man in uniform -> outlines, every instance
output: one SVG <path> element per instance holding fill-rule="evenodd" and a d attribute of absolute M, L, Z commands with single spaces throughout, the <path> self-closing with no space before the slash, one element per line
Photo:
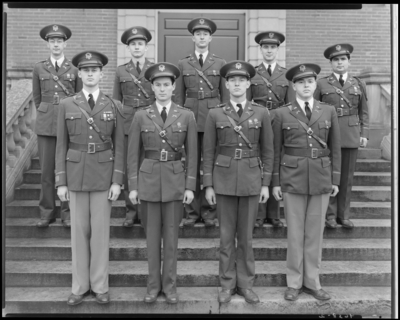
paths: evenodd
<path fill-rule="evenodd" d="M 152 83 L 152 87 L 156 97 L 156 103 L 137 112 L 130 127 L 128 141 L 128 162 L 129 196 L 133 204 L 141 203 L 142 209 L 142 223 L 146 234 L 149 274 L 146 295 L 143 302 L 150 303 L 155 302 L 161 290 L 166 296 L 166 301 L 173 304 L 178 302 L 178 296 L 176 291 L 177 257 L 177 252 L 179 225 L 183 215 L 183 204 L 191 204 L 196 186 L 197 137 L 196 122 L 193 112 L 177 105 L 171 101 L 176 79 L 181 75 L 179 69 L 171 63 L 164 62 L 153 65 L 145 72 L 145 78 Z M 182 161 L 182 149 L 183 145 L 186 153 L 185 168 Z M 161 239 L 163 243 L 163 265 L 161 274 Z M 145 158 L 140 166 L 140 157 Z"/>
<path fill-rule="evenodd" d="M 317 299 L 324 300 L 330 299 L 329 294 L 322 289 L 319 280 L 319 271 L 321 262 L 324 225 L 324 217 L 330 196 L 334 197 L 337 193 L 340 179 L 340 139 L 339 126 L 336 113 L 333 106 L 315 100 L 313 96 L 316 86 L 317 75 L 320 71 L 320 66 L 313 64 L 304 64 L 295 66 L 287 71 L 286 78 L 293 83 L 293 87 L 296 93 L 296 99 L 290 103 L 276 110 L 274 120 L 272 125 L 274 137 L 274 168 L 272 180 L 273 195 L 277 201 L 283 198 L 288 231 L 287 268 L 287 289 L 284 296 L 286 300 L 296 301 L 299 294 L 303 291 L 312 295 Z"/>
<path fill-rule="evenodd" d="M 40 34 L 41 38 L 47 41 L 47 46 L 50 50 L 50 58 L 39 62 L 34 66 L 32 82 L 33 97 L 35 105 L 38 110 L 35 127 L 38 142 L 39 158 L 41 169 L 41 189 L 39 203 L 39 208 L 41 219 L 37 224 L 37 227 L 48 227 L 50 223 L 56 222 L 56 212 L 55 195 L 56 197 L 55 182 L 55 162 L 57 126 L 57 117 L 60 100 L 73 95 L 82 89 L 82 82 L 78 75 L 78 71 L 64 55 L 64 50 L 67 44 L 66 42 L 71 36 L 71 31 L 67 27 L 60 25 L 50 25 L 41 29 Z M 70 227 L 70 214 L 68 202 L 61 202 L 61 219 L 64 227 Z"/>
<path fill-rule="evenodd" d="M 132 58 L 129 62 L 117 67 L 113 91 L 113 98 L 122 102 L 125 118 L 124 132 L 125 136 L 124 140 L 125 144 L 125 155 L 127 155 L 128 134 L 134 115 L 139 107 L 150 106 L 155 100 L 154 93 L 151 88 L 151 84 L 144 76 L 146 71 L 153 63 L 146 58 L 146 54 L 148 49 L 148 44 L 152 38 L 151 34 L 146 28 L 139 26 L 135 26 L 124 31 L 121 37 L 121 42 L 125 44 L 131 53 Z M 139 205 L 134 206 L 129 199 L 128 181 L 125 175 L 124 187 L 124 191 L 126 207 L 126 218 L 122 225 L 125 227 L 132 227 L 135 222 L 139 223 Z M 125 159 L 124 166 L 126 173 L 127 163 L 127 159 Z"/>
<path fill-rule="evenodd" d="M 276 109 L 295 98 L 295 94 L 290 82 L 285 78 L 286 69 L 277 63 L 277 57 L 280 46 L 285 40 L 285 36 L 281 33 L 274 31 L 265 31 L 256 35 L 255 40 L 260 46 L 260 51 L 264 60 L 256 69 L 257 73 L 251 80 L 251 85 L 247 92 L 248 99 L 266 107 L 270 110 L 271 120 L 273 123 L 274 114 Z M 268 200 L 266 204 L 261 203 L 259 206 L 257 219 L 255 225 L 257 227 L 261 227 L 265 221 L 271 224 L 275 227 L 283 227 L 283 223 L 280 219 L 280 207 L 279 203 L 272 195 Z M 270 195 L 272 192 L 272 187 L 270 187 Z"/>
<path fill-rule="evenodd" d="M 265 203 L 269 196 L 268 187 L 270 183 L 273 165 L 273 137 L 269 111 L 264 107 L 253 102 L 246 101 L 246 91 L 250 86 L 250 79 L 255 75 L 256 71 L 252 65 L 246 62 L 237 60 L 228 63 L 220 69 L 220 73 L 226 80 L 226 86 L 230 93 L 230 102 L 210 110 L 205 126 L 204 145 L 204 176 L 203 183 L 206 190 L 206 198 L 210 205 L 217 205 L 217 210 L 220 227 L 220 253 L 219 272 L 220 284 L 222 288 L 218 298 L 220 303 L 229 302 L 233 294 L 237 293 L 245 297 L 247 303 L 258 303 L 259 299 L 252 289 L 255 277 L 255 265 L 252 244 L 253 229 L 257 214 L 259 202 Z M 237 233 L 237 249 L 235 243 Z"/>
<path fill-rule="evenodd" d="M 216 32 L 217 26 L 213 21 L 205 18 L 195 18 L 189 22 L 188 27 L 189 32 L 193 35 L 192 39 L 195 44 L 195 51 L 188 56 L 179 61 L 178 65 L 182 76 L 177 81 L 176 85 L 175 102 L 179 105 L 184 106 L 194 112 L 197 121 L 198 139 L 197 183 L 196 187 L 195 198 L 191 206 L 186 205 L 185 207 L 187 218 L 184 223 L 186 226 L 193 225 L 197 222 L 204 222 L 206 226 L 214 226 L 214 221 L 216 217 L 215 206 L 208 205 L 204 195 L 204 190 L 200 190 L 200 168 L 205 122 L 210 108 L 212 108 L 224 101 L 229 100 L 229 94 L 224 83 L 225 80 L 220 76 L 220 69 L 227 62 L 209 51 L 209 45 L 212 40 L 212 34 Z"/>
<path fill-rule="evenodd" d="M 319 100 L 333 105 L 336 109 L 340 126 L 341 136 L 341 162 L 342 173 L 339 188 L 338 196 L 330 199 L 325 222 L 328 228 L 336 228 L 338 222 L 345 228 L 353 228 L 353 223 L 349 220 L 350 214 L 350 204 L 354 173 L 356 164 L 359 146 L 366 147 L 369 134 L 368 126 L 369 122 L 368 108 L 365 83 L 356 77 L 349 74 L 348 69 L 350 65 L 350 55 L 353 51 L 353 46 L 349 44 L 339 44 L 328 47 L 323 54 L 329 60 L 332 67 L 333 73 L 323 78 L 319 79 L 314 97 Z"/>
<path fill-rule="evenodd" d="M 109 303 L 108 283 L 109 245 L 110 229 L 111 201 L 115 201 L 119 196 L 124 177 L 123 167 L 124 157 L 123 132 L 124 118 L 120 102 L 111 99 L 99 90 L 99 81 L 103 77 L 102 68 L 108 63 L 108 58 L 99 52 L 91 51 L 85 51 L 73 57 L 72 62 L 79 70 L 79 76 L 83 82 L 83 90 L 74 97 L 68 98 L 61 102 L 58 117 L 57 144 L 56 153 L 56 183 L 58 195 L 62 201 L 70 201 L 71 215 L 72 280 L 72 293 L 66 302 L 70 305 L 75 305 L 81 303 L 86 295 L 92 290 L 98 303 Z"/>

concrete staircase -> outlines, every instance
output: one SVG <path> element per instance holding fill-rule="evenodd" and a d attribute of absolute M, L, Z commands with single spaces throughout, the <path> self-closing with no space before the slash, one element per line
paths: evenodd
<path fill-rule="evenodd" d="M 6 313 L 187 313 L 220 314 L 235 313 L 276 314 L 353 314 L 390 316 L 391 310 L 391 186 L 390 162 L 380 159 L 380 150 L 366 149 L 359 152 L 351 205 L 352 217 L 355 227 L 352 231 L 340 227 L 335 230 L 325 230 L 322 267 L 320 278 L 323 286 L 333 297 L 327 302 L 321 302 L 303 292 L 297 302 L 284 301 L 283 294 L 286 288 L 285 271 L 286 247 L 286 227 L 275 231 L 269 224 L 254 230 L 254 249 L 256 261 L 256 277 L 254 291 L 258 293 L 261 303 L 254 306 L 246 303 L 242 297 L 235 295 L 229 304 L 221 304 L 217 302 L 218 290 L 219 227 L 207 228 L 199 224 L 191 228 L 180 227 L 178 261 L 178 291 L 181 301 L 176 305 L 168 305 L 162 297 L 155 304 L 147 305 L 142 301 L 146 292 L 147 270 L 147 251 L 143 229 L 137 225 L 129 229 L 122 227 L 124 211 L 123 193 L 112 208 L 109 277 L 111 304 L 99 306 L 91 296 L 78 306 L 70 307 L 65 302 L 71 290 L 71 263 L 70 230 L 63 228 L 59 220 L 48 228 L 40 229 L 34 226 L 39 217 L 38 202 L 40 187 L 40 169 L 38 159 L 33 160 L 31 168 L 24 175 L 24 183 L 15 190 L 15 200 L 6 207 Z M 281 214 L 284 221 L 284 212 L 281 206 Z"/>

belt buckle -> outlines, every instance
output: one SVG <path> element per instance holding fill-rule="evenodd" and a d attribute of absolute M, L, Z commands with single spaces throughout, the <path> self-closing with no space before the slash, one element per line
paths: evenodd
<path fill-rule="evenodd" d="M 95 153 L 95 143 L 88 143 L 88 149 L 87 153 Z"/>
<path fill-rule="evenodd" d="M 89 124 L 93 124 L 94 122 L 93 118 L 88 118 L 87 121 Z"/>
<path fill-rule="evenodd" d="M 168 151 L 164 150 L 163 149 L 160 153 L 160 161 L 167 161 L 168 159 Z"/>
<path fill-rule="evenodd" d="M 343 108 L 339 108 L 335 109 L 337 110 L 337 115 L 339 116 L 343 116 Z"/>
<path fill-rule="evenodd" d="M 198 99 L 201 100 L 205 98 L 204 91 L 198 91 Z"/>
<path fill-rule="evenodd" d="M 140 105 L 140 99 L 133 99 L 134 103 L 134 106 L 139 107 Z"/>
<path fill-rule="evenodd" d="M 307 134 L 312 135 L 314 133 L 312 129 L 309 127 L 307 130 Z"/>
<path fill-rule="evenodd" d="M 54 95 L 53 98 L 53 103 L 54 105 L 58 105 L 60 102 L 60 97 L 58 95 Z"/>
<path fill-rule="evenodd" d="M 244 150 L 240 149 L 235 149 L 235 154 L 234 159 L 242 159 L 242 151 Z"/>
<path fill-rule="evenodd" d="M 271 101 L 266 101 L 266 106 L 269 111 L 270 109 L 271 111 L 272 107 L 273 102 Z"/>
<path fill-rule="evenodd" d="M 318 149 L 316 148 L 312 148 L 311 151 L 311 158 L 314 158 L 312 159 L 318 158 Z"/>
<path fill-rule="evenodd" d="M 240 131 L 242 127 L 240 126 L 235 126 L 234 129 L 236 132 L 240 132 Z"/>
<path fill-rule="evenodd" d="M 160 136 L 160 137 L 164 138 L 166 136 L 166 132 L 164 129 L 162 132 L 161 130 L 159 134 Z"/>

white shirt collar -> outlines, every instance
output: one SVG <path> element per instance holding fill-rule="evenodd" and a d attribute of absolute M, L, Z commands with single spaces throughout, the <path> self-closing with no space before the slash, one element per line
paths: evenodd
<path fill-rule="evenodd" d="M 139 62 L 139 66 L 142 68 L 144 66 L 145 62 L 145 57 L 142 61 L 138 60 L 135 60 L 132 58 L 131 60 L 133 65 L 134 65 L 135 68 L 137 64 L 137 61 Z"/>
<path fill-rule="evenodd" d="M 202 53 L 203 61 L 204 63 L 206 59 L 209 51 L 207 50 L 206 52 Z M 200 53 L 196 51 L 195 52 L 196 56 L 199 61 L 200 56 L 199 58 Z"/>
<path fill-rule="evenodd" d="M 237 106 L 238 103 L 234 102 L 235 101 L 230 100 L 231 105 L 233 106 L 236 112 L 238 112 L 239 108 Z M 242 105 L 242 106 L 243 111 L 246 104 L 247 100 L 246 99 L 242 102 L 239 103 Z"/>
<path fill-rule="evenodd" d="M 305 101 L 302 100 L 297 97 L 296 96 L 296 100 L 304 113 L 306 116 L 305 107 Z M 312 113 L 313 108 L 314 100 L 313 98 L 312 98 L 307 102 L 309 103 L 309 107 Z"/>
<path fill-rule="evenodd" d="M 156 101 L 156 105 L 160 114 L 161 114 L 162 111 L 164 106 L 163 106 Z M 171 100 L 165 107 L 166 107 L 166 109 L 167 115 L 168 115 L 172 102 Z"/>
<path fill-rule="evenodd" d="M 271 74 L 272 74 L 276 66 L 277 62 L 275 60 L 275 62 L 271 64 Z M 264 61 L 263 62 L 264 65 L 266 70 L 268 69 L 268 65 L 270 65 Z"/>
<path fill-rule="evenodd" d="M 347 80 L 348 73 L 347 72 L 341 76 L 343 76 L 343 79 L 345 83 Z M 338 74 L 334 72 L 333 72 L 339 82 L 340 74 Z"/>
<path fill-rule="evenodd" d="M 96 103 L 100 92 L 99 88 L 94 92 L 92 94 L 93 98 L 95 103 Z M 84 94 L 87 101 L 89 100 L 89 92 L 88 92 L 84 89 L 82 89 L 82 91 Z"/>
<path fill-rule="evenodd" d="M 52 63 L 55 68 L 55 63 L 57 60 L 58 67 L 62 67 L 61 66 L 65 58 L 63 54 L 62 57 L 60 59 L 56 60 L 51 56 L 50 57 Z"/>

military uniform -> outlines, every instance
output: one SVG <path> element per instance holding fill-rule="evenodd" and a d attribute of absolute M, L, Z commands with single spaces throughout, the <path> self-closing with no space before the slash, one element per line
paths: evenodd
<path fill-rule="evenodd" d="M 200 188 L 200 169 L 203 139 L 205 128 L 205 124 L 209 110 L 224 101 L 229 100 L 229 93 L 225 86 L 225 80 L 220 75 L 220 68 L 226 64 L 225 60 L 210 52 L 209 51 L 206 58 L 201 66 L 194 51 L 188 56 L 178 61 L 178 66 L 182 75 L 177 79 L 174 102 L 189 109 L 194 113 L 197 122 L 198 138 L 197 186 L 196 187 L 195 199 L 191 205 L 186 205 L 187 218 L 195 220 L 202 218 L 208 221 L 214 220 L 216 217 L 215 207 L 208 205 L 204 197 L 204 192 Z M 202 18 L 197 18 L 188 23 L 188 31 L 193 34 L 195 30 L 202 29 L 208 30 L 212 34 L 216 31 L 216 27 L 215 23 L 208 19 Z M 200 76 L 199 71 L 205 76 Z"/>
<path fill-rule="evenodd" d="M 277 109 L 295 98 L 295 92 L 293 91 L 292 84 L 286 79 L 285 75 L 287 70 L 277 63 L 271 75 L 268 72 L 263 62 L 261 64 L 255 67 L 257 72 L 255 76 L 251 80 L 251 85 L 247 92 L 247 98 L 255 102 L 268 108 L 271 115 L 271 122 L 273 122 L 275 111 Z M 280 214 L 280 207 L 279 203 L 274 197 L 270 196 L 266 204 L 260 202 L 258 212 L 257 219 L 260 227 L 266 218 L 271 219 L 274 226 L 283 227 L 283 223 L 279 220 Z M 261 46 L 264 44 L 272 44 L 278 46 L 285 41 L 285 36 L 279 32 L 271 31 L 265 31 L 256 35 L 255 42 Z M 272 188 L 270 185 L 269 193 L 272 195 Z"/>
<path fill-rule="evenodd" d="M 55 197 L 56 199 L 55 180 L 55 160 L 58 110 L 60 101 L 68 96 L 73 95 L 82 89 L 82 83 L 78 75 L 78 69 L 73 66 L 69 60 L 65 57 L 57 72 L 50 58 L 36 63 L 33 70 L 32 87 L 33 99 L 37 110 L 35 128 L 35 132 L 38 137 L 38 141 L 39 159 L 41 167 L 41 189 L 39 203 L 39 208 L 41 220 L 37 225 L 39 227 L 47 227 L 48 224 L 55 221 L 56 212 Z M 52 37 L 60 37 L 66 40 L 70 38 L 71 32 L 68 28 L 60 25 L 51 25 L 43 28 L 40 33 L 41 36 L 45 41 Z M 69 227 L 70 214 L 68 202 L 61 202 L 61 219 L 64 225 Z"/>
<path fill-rule="evenodd" d="M 221 234 L 219 272 L 220 284 L 223 290 L 228 290 L 233 294 L 237 288 L 245 290 L 252 290 L 255 276 L 255 266 L 252 245 L 252 236 L 262 186 L 269 186 L 271 179 L 273 160 L 273 138 L 269 112 L 265 107 L 246 101 L 242 115 L 238 115 L 231 103 L 221 105 L 210 110 L 205 127 L 203 158 L 204 156 L 204 175 L 203 182 L 204 188 L 213 187 L 216 195 L 218 216 Z M 221 70 L 221 75 L 227 78 L 232 75 L 245 75 L 248 79 L 255 75 L 254 67 L 243 61 L 233 61 L 226 64 Z M 236 128 L 240 128 L 246 139 L 237 133 Z M 237 250 L 234 242 L 237 233 Z M 235 127 L 229 117 L 236 123 Z"/>
<path fill-rule="evenodd" d="M 335 110 L 333 106 L 314 100 L 310 119 L 307 118 L 296 99 L 290 103 L 276 110 L 274 120 L 272 125 L 274 137 L 274 168 L 272 182 L 273 187 L 280 186 L 282 191 L 288 230 L 287 272 L 287 287 L 297 290 L 302 290 L 302 286 L 312 290 L 320 290 L 319 274 L 322 252 L 322 244 L 324 225 L 324 213 L 328 205 L 329 197 L 332 190 L 332 185 L 338 185 L 340 180 L 340 130 Z M 306 64 L 293 67 L 287 72 L 286 77 L 294 82 L 299 79 L 310 77 L 316 77 L 320 70 L 319 66 L 312 64 Z"/>
<path fill-rule="evenodd" d="M 113 90 L 113 98 L 123 102 L 123 111 L 125 116 L 124 135 L 125 155 L 127 156 L 128 135 L 130 126 L 137 110 L 142 107 L 151 105 L 155 100 L 154 92 L 151 87 L 151 83 L 144 77 L 146 71 L 153 63 L 146 58 L 144 64 L 139 73 L 132 60 L 127 63 L 117 67 Z M 121 42 L 128 45 L 130 41 L 137 39 L 143 39 L 148 43 L 152 38 L 151 33 L 145 28 L 138 26 L 125 30 L 121 37 Z M 124 191 L 126 207 L 126 219 L 123 225 L 129 227 L 133 226 L 133 221 L 139 219 L 138 206 L 132 204 L 129 198 L 129 193 L 127 176 L 125 176 L 124 187 Z M 127 159 L 125 159 L 124 170 L 127 171 Z"/>
<path fill-rule="evenodd" d="M 168 296 L 176 294 L 176 286 L 177 252 L 179 225 L 182 218 L 183 208 L 182 202 L 185 190 L 195 191 L 196 185 L 197 137 L 196 122 L 192 112 L 172 102 L 165 122 L 165 124 L 155 103 L 148 107 L 144 107 L 135 114 L 129 133 L 128 156 L 128 169 L 129 191 L 138 190 L 138 197 L 143 208 L 142 221 L 146 234 L 149 274 L 147 288 L 147 294 L 155 298 L 145 302 L 153 302 L 161 290 Z M 149 68 L 144 75 L 150 81 L 157 77 L 179 77 L 179 70 L 175 65 L 168 63 L 158 63 Z M 182 161 L 182 146 L 184 146 L 186 154 L 185 168 Z M 163 265 L 161 273 L 161 239 L 163 243 Z M 140 159 L 144 155 L 144 160 L 140 166 Z"/>
<path fill-rule="evenodd" d="M 317 89 L 313 97 L 336 107 L 341 134 L 342 172 L 338 195 L 334 198 L 331 198 L 326 217 L 327 220 L 338 218 L 338 222 L 349 228 L 354 226 L 349 220 L 350 214 L 350 203 L 353 180 L 358 152 L 360 145 L 360 137 L 369 138 L 369 121 L 368 108 L 365 83 L 347 73 L 347 78 L 342 87 L 334 73 L 319 79 Z M 325 52 L 325 57 L 331 59 L 336 56 L 345 54 L 349 56 L 353 49 L 352 45 L 344 44 L 329 47 Z M 328 222 L 326 227 L 332 227 Z M 342 222 L 347 219 L 346 223 Z"/>
<path fill-rule="evenodd" d="M 108 274 L 111 201 L 107 199 L 111 183 L 122 185 L 124 177 L 123 164 L 124 160 L 123 129 L 124 119 L 120 102 L 112 100 L 100 91 L 93 109 L 90 108 L 83 91 L 74 96 L 61 101 L 58 117 L 56 165 L 56 187 L 67 186 L 70 194 L 71 222 L 72 272 L 72 295 L 82 296 L 90 289 L 97 294 L 104 294 L 108 292 Z M 108 60 L 103 54 L 93 51 L 81 53 L 75 56 L 72 61 L 79 68 L 87 66 L 104 66 Z M 90 118 L 86 118 L 85 111 Z"/>

